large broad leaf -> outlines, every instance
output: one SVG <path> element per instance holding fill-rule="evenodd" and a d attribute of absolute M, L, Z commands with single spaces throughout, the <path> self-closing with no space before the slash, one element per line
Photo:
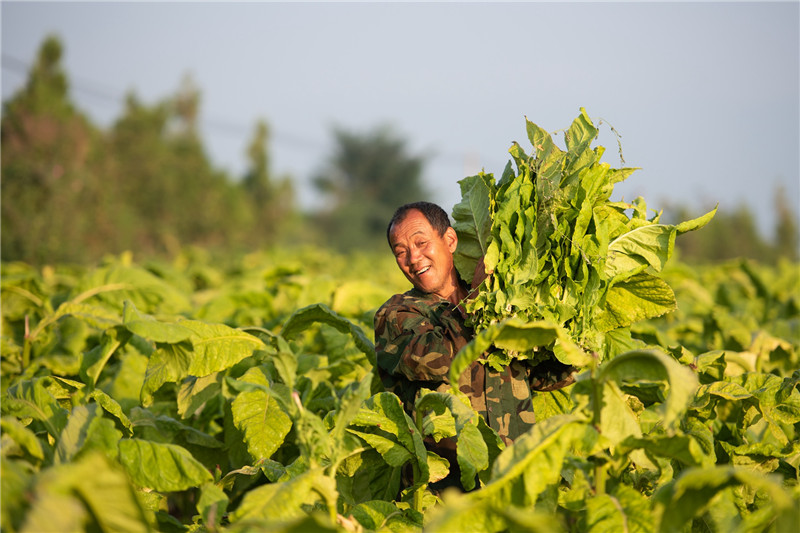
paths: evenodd
<path fill-rule="evenodd" d="M 263 485 L 247 492 L 239 506 L 229 516 L 231 524 L 254 519 L 268 519 L 276 522 L 289 520 L 306 515 L 305 507 L 312 505 L 320 500 L 320 492 L 326 492 L 328 483 L 333 481 L 323 475 L 320 469 L 309 471 L 287 481 Z"/>
<path fill-rule="evenodd" d="M 211 473 L 185 449 L 177 445 L 160 443 L 137 439 L 123 439 L 119 443 L 120 460 L 134 483 L 141 487 L 163 492 L 180 491 L 199 486 L 213 479 Z"/>
<path fill-rule="evenodd" d="M 34 432 L 20 422 L 17 418 L 10 416 L 3 416 L 0 420 L 0 426 L 4 438 L 8 437 L 21 449 L 31 456 L 39 460 L 44 460 L 44 452 L 42 444 L 36 436 Z M 7 453 L 9 448 L 4 442 L 4 452 Z"/>
<path fill-rule="evenodd" d="M 182 381 L 186 376 L 196 376 L 200 377 L 229 368 L 252 354 L 256 350 L 265 348 L 265 344 L 259 338 L 237 329 L 221 324 L 211 324 L 190 320 L 182 320 L 174 326 L 190 331 L 191 335 L 185 340 L 176 344 L 160 343 L 150 357 L 141 394 L 142 404 L 147 406 L 151 403 L 153 393 L 165 383 Z"/>
<path fill-rule="evenodd" d="M 490 200 L 494 185 L 492 176 L 481 173 L 477 175 L 465 178 L 459 181 L 462 197 L 461 202 L 455 205 L 452 212 L 453 226 L 458 236 L 458 245 L 453 257 L 455 266 L 464 281 L 471 284 L 477 262 L 486 254 L 491 232 L 491 223 Z"/>
<path fill-rule="evenodd" d="M 138 308 L 147 313 L 154 312 L 169 314 L 177 314 L 191 310 L 191 304 L 187 296 L 165 280 L 139 266 L 124 264 L 116 264 L 100 268 L 81 280 L 79 289 L 94 301 L 100 302 L 111 309 L 121 310 L 123 301 L 131 301 Z"/>
<path fill-rule="evenodd" d="M 84 382 L 93 386 L 96 384 L 101 373 L 106 364 L 114 353 L 123 345 L 128 341 L 131 335 L 129 331 L 121 327 L 117 326 L 106 329 L 103 334 L 99 344 L 92 349 L 83 354 L 81 361 L 80 375 Z"/>
<path fill-rule="evenodd" d="M 532 430 L 524 434 L 515 441 L 514 445 L 505 449 L 496 460 L 492 470 L 491 481 L 480 491 L 475 493 L 474 499 L 489 499 L 497 505 L 502 506 L 512 502 L 517 505 L 531 506 L 548 485 L 555 483 L 561 478 L 561 470 L 564 458 L 575 440 L 584 432 L 587 422 L 574 415 L 558 415 L 536 424 Z"/>
<path fill-rule="evenodd" d="M 405 412 L 399 398 L 391 393 L 379 393 L 364 401 L 357 415 L 352 419 L 351 427 L 357 431 L 367 432 L 389 439 L 403 447 L 409 454 L 410 459 L 415 471 L 415 486 L 421 486 L 428 482 L 429 476 L 429 471 L 427 463 L 427 451 L 424 446 L 422 436 L 416 428 L 415 424 Z"/>
<path fill-rule="evenodd" d="M 90 405 L 88 406 L 77 406 L 73 408 L 67 423 L 58 441 L 54 462 L 57 464 L 69 462 L 81 448 L 85 441 L 89 426 L 92 421 L 96 416 L 97 405 Z"/>
<path fill-rule="evenodd" d="M 728 487 L 743 485 L 762 491 L 767 495 L 765 502 L 777 516 L 778 524 L 777 531 L 796 531 L 797 522 L 791 523 L 797 519 L 796 502 L 783 486 L 778 476 L 769 476 L 745 468 L 726 466 L 716 466 L 711 468 L 686 470 L 674 481 L 662 487 L 654 494 L 653 499 L 655 513 L 660 519 L 659 531 L 663 532 L 680 531 L 688 521 L 700 514 L 712 504 L 715 496 Z"/>
<path fill-rule="evenodd" d="M 252 457 L 256 460 L 269 458 L 282 444 L 292 425 L 291 420 L 270 390 L 270 385 L 262 369 L 255 367 L 248 370 L 239 380 L 244 383 L 254 384 L 255 386 L 246 391 L 239 392 L 232 404 L 233 423 L 243 433 L 247 448 Z"/>
<path fill-rule="evenodd" d="M 30 418 L 42 422 L 50 435 L 56 440 L 67 423 L 68 411 L 62 407 L 53 395 L 49 392 L 48 387 L 55 381 L 50 376 L 18 382 L 10 387 L 2 403 L 2 412 L 16 416 L 21 419 Z"/>
<path fill-rule="evenodd" d="M 220 395 L 222 389 L 221 380 L 222 373 L 212 373 L 207 376 L 199 377 L 190 376 L 182 382 L 177 394 L 177 405 L 178 413 L 184 419 L 189 418 L 202 411 L 202 410 L 207 403 Z"/>
<path fill-rule="evenodd" d="M 648 499 L 636 490 L 621 483 L 615 490 L 613 494 L 603 494 L 587 499 L 586 506 L 586 519 L 585 530 L 595 533 L 617 533 L 621 532 L 638 533 L 649 533 L 653 531 L 654 521 Z"/>
<path fill-rule="evenodd" d="M 490 466 L 490 457 L 488 444 L 478 428 L 478 415 L 473 409 L 458 397 L 452 394 L 434 392 L 426 394 L 417 401 L 415 409 L 419 417 L 430 410 L 442 415 L 447 408 L 454 419 L 457 442 L 457 459 L 461 472 L 461 484 L 467 491 L 474 488 L 476 475 Z"/>
<path fill-rule="evenodd" d="M 669 356 L 654 350 L 635 350 L 620 355 L 601 366 L 596 380 L 602 385 L 613 383 L 617 387 L 635 391 L 636 387 L 641 384 L 649 387 L 654 383 L 665 385 L 669 391 L 665 401 L 659 409 L 664 425 L 668 426 L 677 422 L 692 400 L 699 385 L 697 377 L 689 368 L 682 365 Z"/>
<path fill-rule="evenodd" d="M 418 530 L 422 527 L 421 518 L 421 514 L 413 515 L 411 511 L 402 511 L 392 502 L 374 500 L 361 503 L 350 510 L 350 516 L 354 519 L 367 531 L 414 531 Z M 417 518 L 421 521 L 416 521 L 412 518 Z"/>
<path fill-rule="evenodd" d="M 203 524 L 209 529 L 219 526 L 227 510 L 229 499 L 222 488 L 213 483 L 207 483 L 201 487 L 200 497 L 197 503 L 197 509 L 203 519 Z"/>
<path fill-rule="evenodd" d="M 606 279 L 611 279 L 629 272 L 638 270 L 642 266 L 648 266 L 660 272 L 673 252 L 676 230 L 674 226 L 653 224 L 634 229 L 617 238 L 609 244 L 605 273 Z"/>
<path fill-rule="evenodd" d="M 592 323 L 597 330 L 604 332 L 628 326 L 646 319 L 657 317 L 677 309 L 677 301 L 671 288 L 661 279 L 646 273 L 641 272 L 627 280 L 613 285 L 607 292 L 605 303 L 598 311 Z"/>
<path fill-rule="evenodd" d="M 425 513 L 425 533 L 434 533 L 470 532 L 481 533 L 492 533 L 502 531 L 529 531 L 533 533 L 542 532 L 554 533 L 558 531 L 554 528 L 550 529 L 545 526 L 546 522 L 542 523 L 542 529 L 508 529 L 508 524 L 504 516 L 498 509 L 493 507 L 493 502 L 485 499 L 478 500 L 472 496 L 482 491 L 464 495 L 457 493 L 450 494 L 445 505 L 436 506 Z M 503 508 L 511 507 L 506 504 Z"/>
<path fill-rule="evenodd" d="M 210 448 L 223 448 L 223 443 L 199 429 L 183 423 L 167 415 L 156 415 L 147 409 L 136 407 L 131 410 L 131 421 L 137 429 L 137 436 L 142 436 L 149 440 L 179 444 L 188 444 Z"/>
<path fill-rule="evenodd" d="M 160 321 L 149 315 L 140 313 L 132 302 L 128 301 L 124 302 L 123 319 L 124 325 L 130 332 L 157 343 L 166 343 L 173 344 L 185 341 L 190 340 L 193 335 L 193 331 L 177 323 L 164 322 Z"/>
<path fill-rule="evenodd" d="M 710 466 L 714 464 L 715 458 L 705 454 L 697 440 L 689 435 L 649 435 L 643 438 L 630 437 L 625 439 L 617 451 L 623 454 L 635 449 L 640 448 L 654 456 L 675 459 L 688 466 Z"/>
<path fill-rule="evenodd" d="M 352 337 L 356 346 L 366 355 L 371 365 L 376 366 L 376 358 L 374 345 L 367 337 L 361 328 L 339 315 L 323 304 L 313 304 L 296 311 L 288 318 L 281 331 L 281 335 L 288 340 L 295 337 L 304 331 L 311 325 L 317 322 L 328 324 L 343 333 L 349 333 Z"/>
<path fill-rule="evenodd" d="M 458 383 L 458 378 L 472 363 L 480 358 L 493 344 L 501 348 L 517 351 L 523 354 L 541 346 L 546 346 L 558 339 L 561 349 L 556 352 L 564 363 L 578 366 L 586 364 L 590 361 L 590 356 L 584 352 L 572 342 L 566 331 L 561 327 L 549 321 L 539 321 L 527 322 L 513 317 L 492 325 L 481 331 L 466 345 L 459 351 L 451 365 L 449 376 L 451 384 Z M 458 393 L 454 385 L 453 390 Z"/>
<path fill-rule="evenodd" d="M 139 501 L 124 472 L 110 462 L 100 453 L 91 453 L 74 462 L 54 467 L 43 472 L 32 489 L 33 501 L 20 531 L 32 533 L 46 531 L 106 531 L 147 532 L 151 530 Z"/>

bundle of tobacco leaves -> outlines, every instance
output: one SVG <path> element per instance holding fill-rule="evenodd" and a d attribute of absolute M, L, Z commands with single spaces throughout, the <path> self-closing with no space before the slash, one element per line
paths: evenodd
<path fill-rule="evenodd" d="M 555 357 L 562 362 L 581 366 L 589 361 L 589 353 L 604 360 L 633 347 L 629 327 L 636 322 L 668 313 L 677 307 L 673 291 L 658 275 L 673 253 L 676 235 L 702 227 L 714 216 L 716 209 L 698 218 L 675 225 L 660 223 L 661 211 L 649 217 L 647 206 L 641 197 L 629 203 L 610 200 L 615 185 L 628 178 L 636 168 L 613 168 L 601 160 L 605 148 L 590 146 L 599 133 L 582 107 L 580 114 L 564 134 L 566 150 L 557 147 L 549 133 L 526 119 L 527 135 L 533 149 L 530 155 L 515 141 L 509 151 L 512 157 L 499 180 L 483 172 L 460 181 L 462 200 L 451 213 L 460 242 L 454 258 L 458 271 L 470 283 L 477 263 L 482 257 L 489 276 L 476 295 L 465 304 L 477 336 L 464 358 L 473 360 L 489 349 L 488 363 L 499 369 L 515 358 L 543 360 Z"/>

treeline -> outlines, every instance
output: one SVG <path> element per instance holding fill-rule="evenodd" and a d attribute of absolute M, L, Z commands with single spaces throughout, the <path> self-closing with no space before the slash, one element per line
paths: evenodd
<path fill-rule="evenodd" d="M 106 255 L 132 250 L 140 257 L 174 255 L 182 246 L 199 246 L 222 254 L 257 249 L 276 244 L 317 244 L 348 251 L 358 247 L 383 246 L 385 224 L 398 204 L 428 197 L 421 181 L 425 158 L 408 153 L 406 142 L 386 126 L 364 134 L 335 129 L 333 153 L 323 163 L 313 183 L 326 200 L 324 209 L 305 214 L 297 206 L 291 176 L 276 176 L 270 166 L 270 133 L 266 121 L 257 121 L 247 148 L 248 164 L 245 176 L 233 176 L 212 166 L 198 131 L 200 93 L 187 78 L 176 94 L 150 106 L 131 94 L 127 96 L 123 114 L 106 131 L 95 126 L 71 101 L 69 80 L 61 65 L 63 50 L 60 40 L 53 35 L 43 42 L 24 88 L 3 104 L 2 133 L 2 260 L 38 264 L 57 262 L 92 263 Z"/>
<path fill-rule="evenodd" d="M 131 250 L 139 256 L 171 256 L 185 246 L 194 245 L 224 254 L 263 248 L 277 244 L 318 244 L 344 251 L 384 247 L 385 223 L 398 204 L 431 197 L 422 182 L 426 157 L 410 153 L 405 140 L 386 127 L 359 134 L 338 129 L 333 132 L 333 149 L 312 181 L 325 200 L 325 210 L 304 214 L 297 205 L 291 176 L 276 175 L 270 166 L 270 130 L 265 120 L 256 122 L 247 146 L 248 164 L 245 176 L 232 176 L 211 164 L 198 129 L 201 94 L 188 78 L 174 95 L 154 104 L 145 104 L 134 94 L 128 94 L 122 114 L 107 130 L 97 127 L 71 102 L 69 78 L 62 68 L 63 47 L 55 36 L 44 40 L 24 87 L 4 103 L 0 131 L 2 147 L 2 260 L 38 264 L 62 262 L 92 263 L 106 255 Z M 799 256 L 796 214 L 780 195 L 775 206 L 779 221 L 772 240 L 760 237 L 753 217 L 746 207 L 719 213 L 708 227 L 678 239 L 679 257 L 688 261 L 715 261 L 744 256 L 767 262 Z M 677 219 L 690 218 L 684 208 L 667 209 Z"/>
<path fill-rule="evenodd" d="M 24 87 L 4 104 L 2 129 L 2 260 L 86 262 L 131 248 L 144 255 L 172 253 L 185 244 L 235 248 L 263 245 L 285 230 L 293 210 L 293 191 L 289 179 L 276 180 L 269 171 L 267 147 L 268 131 L 264 122 L 256 125 L 249 154 L 249 172 L 237 182 L 211 165 L 198 132 L 199 92 L 187 80 L 175 96 L 152 105 L 145 105 L 133 94 L 128 95 L 122 115 L 106 132 L 99 129 L 70 101 L 69 80 L 61 67 L 62 48 L 59 39 L 52 37 L 44 41 Z"/>

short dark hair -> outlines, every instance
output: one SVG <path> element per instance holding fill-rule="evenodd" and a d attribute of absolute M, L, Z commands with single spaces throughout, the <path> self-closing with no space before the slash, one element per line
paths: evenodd
<path fill-rule="evenodd" d="M 451 226 L 450 221 L 446 211 L 436 204 L 424 201 L 408 203 L 401 206 L 396 210 L 387 227 L 386 233 L 387 241 L 391 247 L 390 235 L 393 225 L 400 222 L 405 219 L 409 211 L 416 210 L 422 213 L 434 229 L 442 237 L 447 229 Z"/>

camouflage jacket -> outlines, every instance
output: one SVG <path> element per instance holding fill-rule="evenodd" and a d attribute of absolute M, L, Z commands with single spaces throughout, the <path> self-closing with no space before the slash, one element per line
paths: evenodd
<path fill-rule="evenodd" d="M 413 417 L 413 407 L 422 388 L 446 393 L 450 386 L 448 375 L 451 363 L 458 351 L 470 341 L 475 333 L 465 325 L 461 314 L 452 303 L 435 295 L 412 289 L 404 293 L 393 296 L 375 314 L 375 343 L 379 375 L 386 389 L 395 393 L 401 398 L 406 411 Z M 507 444 L 532 427 L 534 420 L 531 395 L 530 370 L 525 364 L 517 361 L 499 373 L 475 361 L 459 378 L 458 389 L 469 397 L 472 406 L 501 437 Z"/>

